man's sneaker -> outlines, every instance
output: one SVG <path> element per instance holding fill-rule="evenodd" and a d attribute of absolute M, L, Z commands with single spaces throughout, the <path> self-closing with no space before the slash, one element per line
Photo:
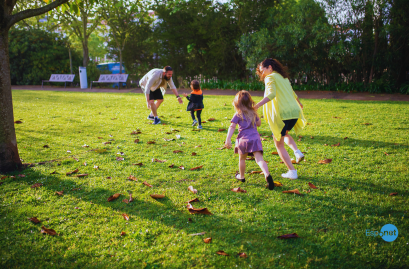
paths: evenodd
<path fill-rule="evenodd" d="M 147 118 L 149 120 L 154 120 L 154 116 L 150 114 Z"/>
<path fill-rule="evenodd" d="M 302 161 L 303 159 L 304 161 L 304 157 L 305 157 L 300 150 L 298 150 L 294 152 L 296 159 L 296 163 L 298 163 Z"/>
<path fill-rule="evenodd" d="M 203 129 L 202 125 L 198 125 L 197 129 Z"/>
<path fill-rule="evenodd" d="M 161 120 L 158 118 L 154 118 L 154 120 L 153 124 L 156 125 L 161 123 Z"/>
<path fill-rule="evenodd" d="M 198 122 L 195 120 L 193 120 L 192 126 L 195 126 Z"/>
<path fill-rule="evenodd" d="M 281 175 L 284 178 L 288 178 L 294 180 L 298 178 L 297 171 L 298 170 L 289 170 L 288 172 Z"/>

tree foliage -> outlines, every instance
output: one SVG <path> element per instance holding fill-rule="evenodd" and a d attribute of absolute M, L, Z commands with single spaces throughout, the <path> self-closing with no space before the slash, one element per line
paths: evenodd
<path fill-rule="evenodd" d="M 11 84 L 30 85 L 41 84 L 41 80 L 48 80 L 52 73 L 63 74 L 70 74 L 70 66 L 68 54 L 67 39 L 61 38 L 56 34 L 50 33 L 43 30 L 33 29 L 29 30 L 21 29 L 13 29 L 9 32 L 10 46 L 9 54 L 10 58 Z M 81 63 L 81 59 L 78 53 L 73 53 L 73 65 L 78 67 Z"/>

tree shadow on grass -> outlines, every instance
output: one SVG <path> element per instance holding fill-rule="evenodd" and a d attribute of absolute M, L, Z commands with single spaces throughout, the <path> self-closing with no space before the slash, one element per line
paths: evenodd
<path fill-rule="evenodd" d="M 84 202 L 96 204 L 111 209 L 117 214 L 127 213 L 133 222 L 136 218 L 152 220 L 177 230 L 182 230 L 188 234 L 205 231 L 217 239 L 218 243 L 212 246 L 212 250 L 224 245 L 226 252 L 239 251 L 242 244 L 240 236 L 244 236 L 247 240 L 258 239 L 273 246 L 272 250 L 276 253 L 284 252 L 289 253 L 297 252 L 306 247 L 323 256 L 331 252 L 320 245 L 321 240 L 317 238 L 307 237 L 294 241 L 276 240 L 278 229 L 271 233 L 272 228 L 281 227 L 281 221 L 294 215 L 292 219 L 299 221 L 299 217 L 290 211 L 284 216 L 279 215 L 277 219 L 269 220 L 269 224 L 261 225 L 256 222 L 250 225 L 244 225 L 221 215 L 227 212 L 211 212 L 215 215 L 207 216 L 201 216 L 191 215 L 185 207 L 187 200 L 176 204 L 169 198 L 154 200 L 148 194 L 146 199 L 137 199 L 128 205 L 122 202 L 125 195 L 112 202 L 108 202 L 107 198 L 117 191 L 83 186 L 81 190 L 75 191 L 70 190 L 79 187 L 74 178 L 70 177 L 63 179 L 39 172 L 29 168 L 23 172 L 29 174 L 27 177 L 14 179 L 31 186 L 33 179 L 48 177 L 47 181 L 42 187 L 52 192 L 61 191 L 62 186 L 70 191 L 65 192 L 65 196 L 71 196 Z M 325 207 L 338 210 L 339 206 L 344 206 L 351 215 L 357 206 L 364 212 L 371 214 L 374 210 L 382 212 L 384 208 L 379 206 L 359 204 L 344 200 L 327 197 L 316 197 L 307 195 L 300 198 L 300 202 L 304 199 L 309 199 L 316 207 L 320 208 L 325 200 Z M 317 212 L 317 220 L 327 220 L 325 209 Z M 279 205 L 273 203 L 260 210 L 277 210 Z M 223 196 L 219 195 L 220 203 L 229 203 L 229 195 Z M 230 238 L 236 233 L 240 239 L 232 242 Z M 318 224 L 316 229 L 323 228 L 326 224 Z M 297 227 L 297 222 L 290 223 L 290 227 Z M 206 204 L 200 203 L 198 206 L 194 203 L 194 207 L 200 207 Z M 283 199 L 290 199 L 292 196 L 284 196 Z M 13 183 L 9 178 L 5 184 Z M 187 222 L 190 217 L 194 221 L 191 223 Z M 304 231 L 297 231 L 302 237 Z M 281 233 L 291 233 L 287 229 Z M 163 213 L 169 216 L 163 219 Z M 371 191 L 362 187 L 364 191 Z M 279 187 L 276 191 L 282 191 Z M 317 181 L 318 187 L 321 182 Z M 64 199 L 63 196 L 57 199 Z"/>

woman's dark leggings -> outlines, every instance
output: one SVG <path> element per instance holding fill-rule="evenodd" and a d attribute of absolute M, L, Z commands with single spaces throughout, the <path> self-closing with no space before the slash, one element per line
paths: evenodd
<path fill-rule="evenodd" d="M 197 110 L 196 113 L 196 117 L 197 115 L 199 125 L 201 125 L 201 114 L 202 110 Z M 191 112 L 191 116 L 194 121 L 195 119 L 195 117 L 194 112 L 196 111 L 189 111 Z"/>

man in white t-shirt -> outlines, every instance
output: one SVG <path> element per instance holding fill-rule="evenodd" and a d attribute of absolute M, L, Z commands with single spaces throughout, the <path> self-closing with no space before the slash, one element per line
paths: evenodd
<path fill-rule="evenodd" d="M 182 99 L 179 95 L 175 85 L 174 84 L 172 79 L 173 71 L 170 66 L 167 66 L 162 69 L 152 69 L 141 79 L 139 83 L 146 97 L 147 107 L 152 111 L 148 117 L 149 120 L 154 120 L 154 124 L 160 124 L 161 122 L 157 114 L 157 110 L 163 101 L 163 97 L 165 93 L 167 85 L 168 84 L 178 100 L 179 104 L 183 103 Z"/>

